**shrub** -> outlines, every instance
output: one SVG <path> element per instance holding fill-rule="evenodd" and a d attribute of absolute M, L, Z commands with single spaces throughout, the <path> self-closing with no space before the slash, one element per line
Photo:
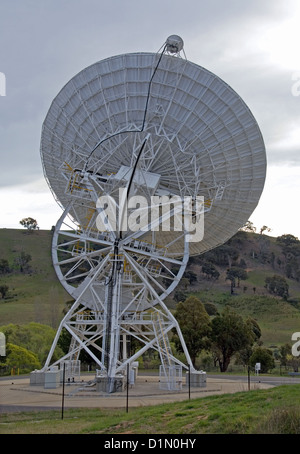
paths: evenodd
<path fill-rule="evenodd" d="M 256 433 L 271 434 L 300 434 L 300 409 L 297 407 L 288 407 L 286 408 L 281 408 L 273 410 L 270 415 L 266 417 L 265 421 L 260 424 L 258 429 Z"/>
<path fill-rule="evenodd" d="M 267 277 L 265 280 L 265 287 L 268 289 L 269 293 L 282 297 L 286 300 L 289 295 L 289 286 L 284 277 L 277 275 L 275 275 L 271 277 Z"/>

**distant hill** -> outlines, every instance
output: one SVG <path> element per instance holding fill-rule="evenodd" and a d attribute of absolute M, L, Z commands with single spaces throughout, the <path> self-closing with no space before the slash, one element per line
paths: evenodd
<path fill-rule="evenodd" d="M 287 238 L 280 239 L 262 234 L 250 233 L 241 230 L 226 243 L 200 256 L 191 257 L 186 271 L 194 271 L 198 278 L 194 285 L 200 290 L 216 290 L 226 292 L 230 290 L 230 281 L 226 280 L 227 270 L 232 267 L 244 269 L 247 273 L 247 280 L 241 280 L 238 287 L 237 278 L 234 290 L 235 295 L 245 294 L 266 295 L 270 294 L 265 286 L 265 279 L 275 275 L 280 276 L 286 280 L 289 288 L 289 293 L 288 300 L 300 301 L 300 241 L 296 238 L 291 235 L 286 235 Z M 203 265 L 208 263 L 214 265 L 220 275 L 218 279 L 214 279 L 202 272 Z M 288 243 L 295 238 L 295 243 Z"/>
<path fill-rule="evenodd" d="M 33 321 L 57 327 L 59 322 L 62 317 L 62 311 L 65 306 L 65 302 L 71 299 L 58 280 L 52 264 L 51 251 L 52 232 L 44 230 L 38 230 L 28 233 L 27 230 L 15 229 L 0 229 L 0 267 L 3 260 L 7 261 L 12 272 L 5 274 L 0 274 L 0 285 L 8 285 L 8 291 L 5 298 L 0 299 L 0 325 L 4 325 L 9 323 L 24 324 Z M 23 272 L 20 271 L 20 261 L 22 267 L 22 259 L 27 253 L 32 259 L 27 263 L 23 264 Z"/>
<path fill-rule="evenodd" d="M 279 242 L 276 238 L 265 235 L 240 231 L 233 238 L 223 245 L 200 256 L 191 257 L 184 277 L 172 295 L 167 298 L 166 303 L 173 310 L 177 301 L 182 300 L 189 294 L 195 294 L 212 310 L 221 310 L 226 305 L 230 305 L 242 315 L 254 317 L 258 322 L 263 332 L 263 340 L 266 346 L 277 345 L 291 341 L 292 333 L 300 330 L 300 241 L 293 242 L 293 236 L 287 237 L 287 243 Z M 51 251 L 52 231 L 38 230 L 31 233 L 20 229 L 0 229 L 0 286 L 7 286 L 8 290 L 4 298 L 0 298 L 0 325 L 6 325 L 10 323 L 23 324 L 33 321 L 57 327 L 62 317 L 66 302 L 72 300 L 58 280 L 52 264 Z M 271 294 L 265 286 L 265 279 L 275 275 L 282 277 L 288 285 L 288 295 L 284 298 Z M 247 280 L 235 280 L 235 287 L 231 288 L 231 280 L 226 280 L 227 270 L 232 268 L 246 271 Z M 26 257 L 27 253 L 32 258 L 20 268 L 22 261 L 19 257 Z M 7 263 L 10 273 L 6 268 Z"/>
<path fill-rule="evenodd" d="M 291 336 L 293 332 L 300 331 L 300 241 L 289 235 L 281 241 L 266 235 L 240 231 L 223 245 L 200 256 L 190 258 L 184 277 L 167 301 L 168 306 L 175 308 L 176 301 L 183 300 L 189 294 L 194 294 L 206 305 L 208 309 L 221 311 L 227 304 L 245 317 L 250 316 L 257 320 L 262 330 L 262 339 L 265 345 L 269 347 L 291 342 Z M 267 277 L 271 278 L 275 275 L 283 279 L 288 286 L 288 295 L 284 298 L 272 293 L 265 287 Z M 231 294 L 231 281 L 227 279 L 228 269 L 237 268 L 246 271 L 247 279 L 238 282 L 237 278 Z M 203 273 L 203 269 L 207 271 L 212 270 L 210 275 Z M 215 278 L 213 274 L 214 269 L 216 273 Z"/>

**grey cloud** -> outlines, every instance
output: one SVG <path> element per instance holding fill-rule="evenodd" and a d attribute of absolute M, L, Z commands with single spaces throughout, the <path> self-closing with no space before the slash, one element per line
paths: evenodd
<path fill-rule="evenodd" d="M 121 53 L 141 51 L 157 51 L 169 35 L 175 33 L 181 35 L 184 40 L 187 57 L 196 63 L 216 73 L 236 90 L 250 107 L 257 119 L 268 142 L 272 143 L 276 133 L 288 131 L 289 120 L 298 116 L 300 97 L 297 103 L 290 94 L 289 75 L 280 73 L 273 68 L 267 67 L 257 49 L 252 49 L 244 54 L 245 42 L 263 29 L 264 25 L 279 20 L 295 2 L 291 0 L 275 1 L 271 0 L 244 2 L 237 0 L 183 1 L 173 0 L 142 2 L 138 0 L 101 0 L 45 0 L 41 2 L 34 0 L 2 0 L 0 8 L 0 70 L 6 74 L 7 84 L 7 97 L 0 97 L 0 133 L 1 185 L 10 185 L 30 181 L 42 177 L 42 169 L 39 154 L 39 143 L 42 123 L 52 100 L 67 81 L 82 69 L 98 60 Z M 296 149 L 284 154 L 274 148 L 270 158 L 277 163 L 297 159 Z"/>

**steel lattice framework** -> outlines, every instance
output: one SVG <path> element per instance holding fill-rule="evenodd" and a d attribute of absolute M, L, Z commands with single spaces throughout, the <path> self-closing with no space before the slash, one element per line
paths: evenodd
<path fill-rule="evenodd" d="M 171 353 L 168 334 L 174 329 L 178 334 L 189 366 L 193 367 L 177 322 L 163 301 L 174 289 L 182 276 L 190 255 L 200 254 L 225 242 L 245 223 L 258 203 L 265 182 L 266 160 L 263 139 L 255 118 L 240 97 L 223 81 L 214 74 L 182 57 L 182 39 L 172 35 L 159 53 L 140 53 L 119 55 L 93 64 L 72 78 L 53 100 L 42 128 L 41 153 L 45 177 L 55 198 L 64 210 L 55 230 L 53 240 L 53 262 L 60 281 L 76 302 L 62 321 L 45 366 L 49 367 L 55 346 L 62 329 L 66 328 L 72 336 L 70 352 L 58 361 L 75 360 L 84 348 L 111 379 L 150 347 L 159 351 L 166 374 L 174 366 L 187 367 Z M 204 216 L 204 235 L 202 241 L 187 241 L 187 231 L 175 228 L 175 222 L 180 216 L 174 208 L 165 213 L 162 208 L 150 215 L 149 206 L 139 211 L 139 216 L 146 216 L 146 228 L 132 230 L 120 227 L 124 202 L 129 216 L 136 216 L 135 207 L 128 204 L 129 196 L 142 196 L 148 200 L 152 197 L 204 198 L 200 214 Z M 99 197 L 109 197 L 115 201 L 120 216 L 116 228 L 99 229 L 99 215 L 104 223 L 104 208 L 98 204 Z M 132 339 L 140 341 L 140 349 L 133 353 L 129 346 Z M 166 221 L 168 228 L 162 228 Z"/>

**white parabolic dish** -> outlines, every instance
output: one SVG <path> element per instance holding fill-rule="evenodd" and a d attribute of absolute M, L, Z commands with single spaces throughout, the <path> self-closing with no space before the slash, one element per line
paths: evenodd
<path fill-rule="evenodd" d="M 208 210 L 204 218 L 204 239 L 199 243 L 190 243 L 190 255 L 200 254 L 225 242 L 246 222 L 257 205 L 263 189 L 266 171 L 266 159 L 264 143 L 258 124 L 247 106 L 236 92 L 217 76 L 202 67 L 177 56 L 164 54 L 159 62 L 160 55 L 153 53 L 134 53 L 111 57 L 91 65 L 73 77 L 62 89 L 53 101 L 43 124 L 41 142 L 41 155 L 46 179 L 58 203 L 65 209 L 70 200 L 67 189 L 66 168 L 79 171 L 84 169 L 100 177 L 117 174 L 121 166 L 130 167 L 134 166 L 135 152 L 149 133 L 149 139 L 139 162 L 139 170 L 160 176 L 157 190 L 182 196 L 203 196 Z M 161 244 L 171 239 L 163 237 L 173 232 L 161 232 Z M 181 255 L 183 250 L 177 250 L 176 254 Z"/>

